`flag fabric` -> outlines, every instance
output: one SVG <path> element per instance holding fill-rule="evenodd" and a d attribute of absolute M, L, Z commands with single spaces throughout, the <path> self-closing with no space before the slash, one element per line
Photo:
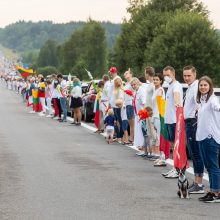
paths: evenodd
<path fill-rule="evenodd" d="M 165 159 L 168 159 L 170 154 L 170 145 L 171 145 L 168 139 L 168 134 L 164 119 L 165 112 L 166 100 L 161 96 L 157 96 L 156 99 L 159 113 L 160 121 L 160 151 L 164 153 L 165 157 Z"/>
<path fill-rule="evenodd" d="M 16 68 L 22 77 L 25 78 L 31 75 L 32 73 L 33 75 L 33 69 L 26 69 L 22 67 L 17 65 Z"/>
<path fill-rule="evenodd" d="M 39 101 L 38 93 L 38 89 L 34 89 L 32 90 L 33 104 L 33 110 L 36 112 L 38 112 L 42 111 L 42 107 Z"/>
<path fill-rule="evenodd" d="M 176 122 L 175 139 L 173 157 L 174 163 L 174 167 L 176 168 L 183 169 L 184 167 L 188 168 L 187 156 L 186 151 L 186 136 L 185 129 L 184 116 L 183 111 L 184 113 L 183 107 L 177 107 L 176 117 L 177 121 Z"/>
<path fill-rule="evenodd" d="M 96 127 L 99 128 L 100 120 L 100 98 L 101 94 L 100 90 L 97 94 L 95 102 L 95 110 L 94 108 L 95 112 L 94 110 L 95 114 L 94 121 Z"/>

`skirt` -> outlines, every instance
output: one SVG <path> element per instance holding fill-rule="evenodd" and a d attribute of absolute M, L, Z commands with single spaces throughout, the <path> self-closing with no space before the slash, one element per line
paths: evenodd
<path fill-rule="evenodd" d="M 71 101 L 70 108 L 77 108 L 82 107 L 82 98 L 80 97 L 77 98 L 71 97 Z"/>

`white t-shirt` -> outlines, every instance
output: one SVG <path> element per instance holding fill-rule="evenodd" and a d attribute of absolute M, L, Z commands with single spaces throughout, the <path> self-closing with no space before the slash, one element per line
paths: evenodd
<path fill-rule="evenodd" d="M 79 86 L 74 86 L 71 92 L 71 95 L 74 97 L 72 98 L 77 98 L 82 97 L 82 88 Z"/>
<path fill-rule="evenodd" d="M 124 94 L 125 104 L 126 106 L 131 105 L 132 105 L 133 101 L 133 97 L 126 94 Z M 128 82 L 127 82 L 124 88 L 125 90 L 129 90 L 133 92 L 133 90 L 130 83 Z"/>
<path fill-rule="evenodd" d="M 121 77 L 117 76 L 115 78 L 111 80 L 109 87 L 108 98 L 109 98 L 109 102 L 112 108 L 116 108 L 115 103 L 116 98 L 115 95 L 113 95 L 115 87 L 114 84 L 114 80 L 116 80 L 116 79 Z"/>
<path fill-rule="evenodd" d="M 127 117 L 126 106 L 124 105 L 121 109 L 121 116 L 122 122 L 124 120 L 128 120 Z"/>
<path fill-rule="evenodd" d="M 151 107 L 151 109 L 153 105 L 152 101 L 152 97 L 155 89 L 154 83 L 152 82 L 148 83 L 147 82 L 146 91 L 146 106 Z"/>
<path fill-rule="evenodd" d="M 165 114 L 164 119 L 166 124 L 172 124 L 176 123 L 176 107 L 174 99 L 174 93 L 176 92 L 180 93 L 180 105 L 182 105 L 183 101 L 183 90 L 181 84 L 177 81 L 175 81 L 170 84 L 169 85 L 166 95 L 166 101 Z"/>
<path fill-rule="evenodd" d="M 155 90 L 154 91 L 152 98 L 152 104 L 153 114 L 152 118 L 158 118 L 159 120 L 159 112 L 156 98 L 157 96 L 161 96 L 162 93 L 162 98 L 165 99 L 165 92 L 163 88 L 164 87 L 161 87 Z"/>
<path fill-rule="evenodd" d="M 187 90 L 185 95 L 184 110 L 184 118 L 186 119 L 195 118 L 195 113 L 198 108 L 197 100 L 198 86 L 198 79 L 191 84 Z"/>

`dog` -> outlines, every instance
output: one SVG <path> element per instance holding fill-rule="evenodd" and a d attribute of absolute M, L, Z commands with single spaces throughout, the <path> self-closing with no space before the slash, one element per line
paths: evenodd
<path fill-rule="evenodd" d="M 188 193 L 189 184 L 188 180 L 185 174 L 186 168 L 185 166 L 182 170 L 178 169 L 178 168 L 176 169 L 178 173 L 178 187 L 179 189 L 177 193 L 179 197 L 179 198 L 184 199 L 182 198 L 188 199 L 189 197 L 189 191 Z"/>

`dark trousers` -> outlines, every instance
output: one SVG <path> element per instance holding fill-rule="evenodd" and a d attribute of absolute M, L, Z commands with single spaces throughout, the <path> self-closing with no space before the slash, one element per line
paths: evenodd
<path fill-rule="evenodd" d="M 190 158 L 191 158 L 193 162 L 194 174 L 196 176 L 202 177 L 204 172 L 204 164 L 202 158 L 201 152 L 199 147 L 199 143 L 196 141 L 196 137 L 197 123 L 196 119 L 188 119 L 186 120 L 185 121 L 185 126 L 187 141 L 187 146 Z"/>
<path fill-rule="evenodd" d="M 119 108 L 113 108 L 114 112 L 114 114 L 116 118 L 117 123 L 115 127 L 115 131 L 117 136 L 117 138 L 122 138 L 123 136 L 122 124 L 121 113 L 121 109 Z"/>

